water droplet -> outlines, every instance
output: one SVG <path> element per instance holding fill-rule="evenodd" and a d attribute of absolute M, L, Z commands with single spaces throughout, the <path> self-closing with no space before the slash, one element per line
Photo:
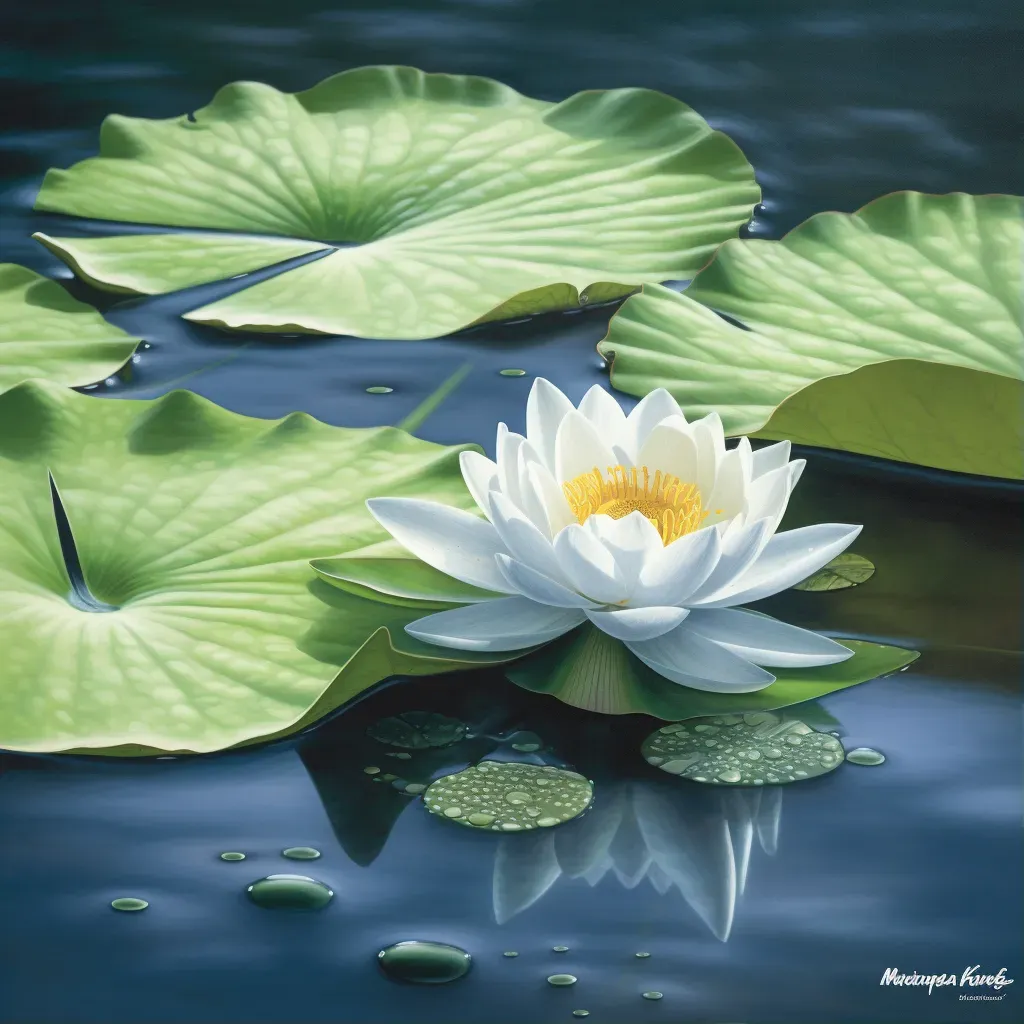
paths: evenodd
<path fill-rule="evenodd" d="M 246 859 L 246 854 L 238 851 L 226 851 L 219 854 L 219 858 L 223 861 L 232 862 L 241 861 Z"/>
<path fill-rule="evenodd" d="M 415 795 L 421 793 L 427 788 L 426 785 L 417 783 L 407 783 L 405 786 L 403 791 L 408 794 Z"/>
<path fill-rule="evenodd" d="M 516 951 L 506 951 L 501 954 L 505 957 L 510 958 L 518 957 L 519 953 Z"/>
<path fill-rule="evenodd" d="M 791 735 L 786 737 L 785 738 L 785 742 L 793 746 L 797 746 L 801 745 L 803 741 L 801 737 L 797 735 Z"/>
<path fill-rule="evenodd" d="M 407 752 L 386 752 L 385 756 L 397 759 L 407 760 L 411 759 L 412 755 Z"/>
<path fill-rule="evenodd" d="M 580 293 L 578 299 L 579 305 L 583 306 L 589 303 L 590 299 L 588 294 L 585 291 Z"/>
<path fill-rule="evenodd" d="M 565 952 L 569 951 L 569 947 L 562 945 L 557 945 L 552 947 L 553 951 L 558 952 Z"/>
<path fill-rule="evenodd" d="M 866 747 L 859 747 L 849 751 L 846 756 L 846 760 L 857 765 L 872 766 L 883 764 L 886 759 L 882 753 L 872 748 Z"/>
<path fill-rule="evenodd" d="M 527 373 L 524 369 L 514 368 L 507 368 L 499 371 L 499 374 L 506 377 L 519 377 L 523 376 Z"/>
<path fill-rule="evenodd" d="M 295 860 L 313 860 L 318 859 L 321 855 L 320 851 L 311 847 L 293 847 L 282 850 L 282 856 Z"/>
<path fill-rule="evenodd" d="M 642 951 L 634 954 L 636 958 L 647 958 L 651 956 L 650 952 Z"/>
<path fill-rule="evenodd" d="M 376 775 L 380 773 L 381 769 L 375 766 L 368 766 L 363 769 L 363 772 L 368 775 Z"/>
<path fill-rule="evenodd" d="M 386 386 L 372 386 L 365 389 L 367 394 L 385 394 L 392 393 L 394 389 Z"/>
<path fill-rule="evenodd" d="M 286 874 L 272 874 L 249 885 L 247 891 L 253 902 L 262 907 L 270 909 L 288 909 L 317 910 L 327 906 L 334 894 L 332 890 L 322 882 L 306 876 Z"/>
<path fill-rule="evenodd" d="M 445 808 L 443 813 L 446 817 L 453 818 L 458 818 L 462 817 L 463 813 L 462 809 L 457 806 L 450 806 Z"/>
<path fill-rule="evenodd" d="M 145 910 L 149 905 L 148 901 L 140 898 L 128 897 L 123 897 L 112 900 L 110 906 L 117 911 L 129 912 L 133 912 Z"/>
<path fill-rule="evenodd" d="M 464 976 L 471 968 L 472 958 L 468 952 L 456 946 L 428 941 L 409 940 L 394 944 L 378 952 L 378 962 L 385 974 L 396 980 L 421 984 L 438 984 L 451 982 Z"/>
<path fill-rule="evenodd" d="M 572 1015 L 576 1017 L 584 1017 L 589 1016 L 589 1011 L 585 1009 L 576 1009 L 572 1011 Z"/>
<path fill-rule="evenodd" d="M 663 998 L 663 992 L 653 990 L 642 993 L 642 998 L 649 1000 L 659 1000 Z"/>
<path fill-rule="evenodd" d="M 741 773 L 737 770 L 733 769 L 729 769 L 718 773 L 717 777 L 720 781 L 730 783 L 736 783 L 740 781 L 742 777 Z"/>
<path fill-rule="evenodd" d="M 484 827 L 492 824 L 495 820 L 495 815 L 482 812 L 474 812 L 468 816 L 467 820 L 471 825 L 479 827 Z"/>
<path fill-rule="evenodd" d="M 547 977 L 547 982 L 552 985 L 560 987 L 565 986 L 569 986 L 575 984 L 578 980 L 576 976 L 569 974 L 554 974 Z"/>

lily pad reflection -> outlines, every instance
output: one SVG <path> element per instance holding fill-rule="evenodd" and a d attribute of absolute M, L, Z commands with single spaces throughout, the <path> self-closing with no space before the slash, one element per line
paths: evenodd
<path fill-rule="evenodd" d="M 424 711 L 408 711 L 395 716 L 384 718 L 371 725 L 367 731 L 368 735 L 379 742 L 392 746 L 410 749 L 424 749 L 445 747 L 461 741 L 466 736 L 467 726 L 464 722 L 441 714 Z"/>

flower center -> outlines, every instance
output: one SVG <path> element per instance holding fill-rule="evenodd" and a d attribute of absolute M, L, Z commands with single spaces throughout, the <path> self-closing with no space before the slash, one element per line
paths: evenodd
<path fill-rule="evenodd" d="M 708 513 L 702 510 L 700 495 L 696 485 L 682 482 L 678 477 L 656 470 L 652 478 L 648 467 L 609 466 L 603 475 L 597 467 L 563 484 L 563 491 L 578 522 L 582 524 L 592 515 L 600 513 L 619 520 L 634 511 L 640 511 L 658 530 L 665 546 L 698 528 Z"/>

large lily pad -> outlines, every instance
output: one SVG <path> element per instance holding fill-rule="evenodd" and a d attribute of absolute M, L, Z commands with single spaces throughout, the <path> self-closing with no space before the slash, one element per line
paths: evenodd
<path fill-rule="evenodd" d="M 81 386 L 99 381 L 120 369 L 133 355 L 140 342 L 105 321 L 95 309 L 71 297 L 60 284 L 15 264 L 0 264 L 0 392 L 28 378 L 39 378 L 70 386 Z"/>
<path fill-rule="evenodd" d="M 36 208 L 100 219 L 201 230 L 87 240 L 36 236 L 90 282 L 116 291 L 154 294 L 235 275 L 323 248 L 324 257 L 191 312 L 187 318 L 228 328 L 399 338 L 435 337 L 483 320 L 608 300 L 626 294 L 644 282 L 691 277 L 722 241 L 736 234 L 760 196 L 752 169 L 735 144 L 680 101 L 643 88 L 582 92 L 557 105 L 528 98 L 488 78 L 429 74 L 407 67 L 368 67 L 337 74 L 305 92 L 290 95 L 251 81 L 228 85 L 196 114 L 159 121 L 110 116 L 102 127 L 100 156 L 46 175 Z"/>
<path fill-rule="evenodd" d="M 870 642 L 842 639 L 842 643 L 854 651 L 854 657 L 834 665 L 800 669 L 773 669 L 777 680 L 766 688 L 750 693 L 713 693 L 680 686 L 655 673 L 618 642 L 587 623 L 566 636 L 510 665 L 504 672 L 511 681 L 527 689 L 550 694 L 571 705 L 607 714 L 645 713 L 671 722 L 697 717 L 777 709 L 813 699 L 896 671 L 920 657 L 918 652 Z"/>
<path fill-rule="evenodd" d="M 1020 479 L 1024 474 L 1024 382 L 1024 342 L 1021 331 L 1022 200 L 1010 196 L 928 195 L 906 191 L 883 197 L 852 215 L 825 213 L 814 216 L 780 241 L 731 240 L 682 295 L 655 285 L 629 300 L 614 318 L 599 351 L 612 361 L 612 384 L 637 396 L 660 386 L 668 388 L 691 415 L 718 410 L 730 434 L 748 434 L 846 450 L 950 470 Z"/>
<path fill-rule="evenodd" d="M 416 495 L 468 508 L 472 504 L 458 470 L 458 450 L 421 441 L 396 428 L 352 429 L 332 428 L 298 412 L 276 423 L 236 415 L 185 391 L 154 401 L 102 401 L 46 384 L 27 382 L 0 397 L 0 747 L 32 751 L 80 750 L 126 754 L 168 750 L 208 751 L 296 730 L 391 674 L 430 674 L 508 658 L 459 653 L 417 643 L 402 628 L 419 613 L 345 593 L 316 579 L 307 559 L 372 548 L 387 537 L 363 506 L 366 497 L 382 493 Z M 81 579 L 59 536 L 49 473 L 73 535 Z"/>

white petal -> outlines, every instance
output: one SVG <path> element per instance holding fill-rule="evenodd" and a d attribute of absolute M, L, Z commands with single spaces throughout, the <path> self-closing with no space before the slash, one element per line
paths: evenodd
<path fill-rule="evenodd" d="M 507 551 L 493 525 L 465 511 L 425 500 L 386 497 L 367 500 L 367 507 L 376 520 L 401 544 L 427 564 L 455 578 L 472 585 L 503 593 L 512 592 L 496 568 L 495 555 Z"/>
<path fill-rule="evenodd" d="M 705 582 L 720 558 L 721 542 L 719 532 L 713 528 L 707 528 L 684 536 L 665 547 L 661 557 L 651 559 L 643 566 L 639 579 L 639 586 L 631 598 L 636 604 L 673 606 L 681 604 Z"/>
<path fill-rule="evenodd" d="M 489 514 L 489 491 L 498 485 L 498 473 L 496 464 L 478 452 L 465 451 L 460 454 L 460 467 L 465 482 L 474 500 L 478 506 L 485 514 Z"/>
<path fill-rule="evenodd" d="M 566 527 L 577 522 L 562 489 L 556 482 L 550 471 L 538 461 L 534 462 L 527 460 L 527 484 L 545 508 L 549 536 L 553 537 Z"/>
<path fill-rule="evenodd" d="M 711 413 L 690 425 L 692 436 L 697 446 L 698 454 L 697 474 L 696 481 L 705 509 L 709 508 L 709 500 L 714 489 L 718 470 L 718 465 L 725 454 L 724 432 L 721 420 L 717 413 Z"/>
<path fill-rule="evenodd" d="M 693 591 L 687 598 L 688 606 L 701 606 L 706 599 L 720 593 L 757 560 L 774 528 L 769 520 L 761 520 L 751 523 L 743 523 L 739 518 L 729 523 L 723 531 L 720 556 L 713 571 L 701 586 Z"/>
<path fill-rule="evenodd" d="M 688 611 L 682 608 L 653 606 L 640 608 L 625 608 L 608 611 L 587 611 L 587 616 L 593 624 L 608 635 L 620 640 L 632 642 L 649 641 L 672 630 L 686 618 Z"/>
<path fill-rule="evenodd" d="M 853 652 L 840 644 L 819 634 L 769 617 L 738 609 L 700 609 L 692 611 L 687 625 L 690 630 L 722 645 L 757 665 L 788 668 L 809 667 L 838 663 L 851 657 Z"/>
<path fill-rule="evenodd" d="M 536 378 L 532 386 L 527 403 L 527 437 L 534 450 L 550 472 L 555 473 L 555 447 L 558 428 L 563 418 L 575 408 L 563 393 L 546 379 Z"/>
<path fill-rule="evenodd" d="M 753 453 L 752 464 L 753 478 L 756 479 L 771 471 L 785 466 L 789 461 L 791 450 L 791 441 L 785 440 L 759 449 Z"/>
<path fill-rule="evenodd" d="M 506 651 L 517 650 L 548 642 L 567 632 L 584 621 L 584 613 L 576 609 L 552 608 L 518 596 L 499 599 L 440 612 L 420 618 L 405 627 L 407 633 L 425 642 L 455 649 L 481 651 Z"/>
<path fill-rule="evenodd" d="M 603 473 L 616 463 L 614 455 L 592 424 L 578 412 L 574 411 L 564 418 L 559 426 L 555 449 L 555 481 L 562 484 L 596 468 Z"/>
<path fill-rule="evenodd" d="M 532 568 L 503 554 L 496 555 L 500 572 L 509 586 L 523 596 L 538 603 L 563 608 L 595 609 L 599 606 Z"/>
<path fill-rule="evenodd" d="M 567 579 L 575 590 L 601 604 L 618 604 L 630 595 L 613 556 L 593 533 L 577 523 L 564 528 L 554 539 L 554 549 L 561 575 Z"/>
<path fill-rule="evenodd" d="M 733 518 L 743 511 L 749 470 L 749 453 L 741 449 L 733 449 L 726 452 L 718 462 L 714 487 L 705 502 L 702 492 L 702 506 L 708 517 L 703 521 L 708 525 Z"/>
<path fill-rule="evenodd" d="M 521 435 L 509 431 L 503 422 L 498 424 L 496 444 L 496 459 L 500 489 L 517 507 L 521 506 L 521 498 L 518 481 L 518 457 L 520 449 L 525 440 Z"/>
<path fill-rule="evenodd" d="M 648 468 L 652 480 L 657 470 L 674 475 L 683 483 L 696 483 L 698 457 L 697 446 L 688 427 L 680 416 L 660 423 L 651 430 L 639 451 L 637 465 Z"/>
<path fill-rule="evenodd" d="M 584 525 L 601 543 L 614 558 L 618 571 L 618 576 L 625 584 L 628 594 L 632 594 L 638 583 L 641 572 L 647 563 L 663 558 L 664 546 L 657 528 L 640 511 L 634 511 L 618 520 L 602 514 L 590 516 Z"/>
<path fill-rule="evenodd" d="M 530 473 L 531 466 L 543 471 L 543 467 L 528 444 L 524 442 L 519 450 L 517 458 L 517 489 L 519 496 L 518 506 L 527 517 L 545 536 L 549 538 L 553 535 L 544 495 L 538 491 L 532 481 Z M 563 494 L 562 499 L 567 509 L 569 508 Z"/>
<path fill-rule="evenodd" d="M 492 521 L 505 550 L 517 560 L 543 574 L 551 575 L 557 564 L 551 542 L 503 493 L 495 492 L 491 496 Z"/>
<path fill-rule="evenodd" d="M 593 424 L 602 438 L 607 442 L 617 462 L 626 462 L 629 458 L 629 446 L 626 417 L 618 402 L 602 385 L 594 385 L 589 389 L 579 406 L 579 412 Z"/>
<path fill-rule="evenodd" d="M 847 547 L 861 531 L 862 527 L 843 524 L 818 524 L 774 535 L 768 542 L 755 562 L 740 576 L 723 588 L 691 603 L 705 607 L 726 607 L 753 602 L 779 592 L 810 576 Z"/>
<path fill-rule="evenodd" d="M 763 519 L 770 519 L 775 529 L 786 511 L 791 493 L 796 469 L 804 460 L 799 461 L 772 470 L 753 480 L 747 491 L 744 516 L 748 522 Z"/>
<path fill-rule="evenodd" d="M 626 642 L 629 649 L 642 661 L 658 673 L 671 681 L 696 689 L 713 692 L 753 692 L 769 685 L 776 679 L 773 675 L 714 642 L 692 632 L 685 622 L 679 627 L 655 639 L 637 642 Z"/>
<path fill-rule="evenodd" d="M 635 463 L 639 452 L 649 433 L 657 424 L 670 417 L 682 417 L 683 413 L 677 402 L 665 388 L 658 388 L 646 395 L 629 414 L 627 421 L 631 460 Z"/>

